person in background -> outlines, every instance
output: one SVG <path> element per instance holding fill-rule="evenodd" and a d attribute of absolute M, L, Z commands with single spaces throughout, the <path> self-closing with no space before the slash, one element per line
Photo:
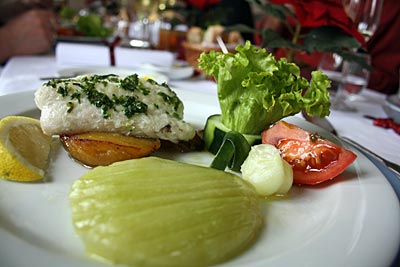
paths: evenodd
<path fill-rule="evenodd" d="M 395 94 L 399 89 L 400 56 L 400 43 L 399 45 L 400 37 L 399 38 L 400 30 L 400 4 L 398 0 L 383 0 L 382 12 L 379 25 L 375 33 L 367 43 L 367 50 L 371 56 L 372 66 L 374 71 L 371 74 L 370 81 L 367 87 L 385 94 Z"/>
<path fill-rule="evenodd" d="M 20 55 L 30 55 L 43 53 L 49 51 L 52 47 L 56 30 L 56 17 L 52 9 L 52 0 L 2 0 L 0 3 L 0 63 L 6 62 L 10 57 Z"/>

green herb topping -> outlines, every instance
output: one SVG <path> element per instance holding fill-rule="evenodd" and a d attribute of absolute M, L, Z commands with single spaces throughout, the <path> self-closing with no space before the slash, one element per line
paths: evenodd
<path fill-rule="evenodd" d="M 128 91 L 135 91 L 138 87 L 140 82 L 137 74 L 133 74 L 135 75 L 130 75 L 124 78 L 121 82 L 121 88 Z"/>
<path fill-rule="evenodd" d="M 172 105 L 173 105 L 175 111 L 177 111 L 181 103 L 180 99 L 175 95 L 171 96 L 166 94 L 162 92 L 159 92 L 158 95 L 162 97 L 164 101 Z"/>
<path fill-rule="evenodd" d="M 320 137 L 317 133 L 311 133 L 310 136 L 310 141 L 314 143 L 317 142 Z"/>
<path fill-rule="evenodd" d="M 67 104 L 68 108 L 67 113 L 69 113 L 73 110 L 74 106 L 74 103 L 72 102 L 67 102 Z"/>
<path fill-rule="evenodd" d="M 110 118 L 112 110 L 117 111 L 121 110 L 128 119 L 136 114 L 147 113 L 149 108 L 147 104 L 141 101 L 139 95 L 148 95 L 151 91 L 151 85 L 157 85 L 166 88 L 171 94 L 163 92 L 153 92 L 161 97 L 164 102 L 173 108 L 171 114 L 174 118 L 181 119 L 180 110 L 182 103 L 175 93 L 169 87 L 166 83 L 160 84 L 151 79 L 145 80 L 139 79 L 137 74 L 130 75 L 123 78 L 111 74 L 109 75 L 89 75 L 78 79 L 58 79 L 52 80 L 44 84 L 55 89 L 57 93 L 64 97 L 69 97 L 70 101 L 67 102 L 67 113 L 71 113 L 76 105 L 82 103 L 82 98 L 86 98 L 90 103 L 101 110 L 105 119 Z M 127 95 L 120 95 L 113 94 L 109 96 L 100 89 L 104 89 L 110 84 L 130 93 Z M 159 103 L 153 103 L 151 108 L 156 109 L 161 109 Z"/>

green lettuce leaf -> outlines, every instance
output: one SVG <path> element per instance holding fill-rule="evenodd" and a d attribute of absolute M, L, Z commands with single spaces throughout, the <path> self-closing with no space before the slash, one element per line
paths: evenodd
<path fill-rule="evenodd" d="M 255 47 L 249 41 L 245 45 L 236 47 L 237 53 L 224 53 L 213 51 L 202 53 L 199 59 L 199 68 L 205 70 L 207 75 L 213 76 L 217 83 L 219 101 L 222 114 L 222 122 L 226 127 L 244 134 L 259 134 L 272 124 L 286 117 L 296 114 L 304 109 L 309 115 L 324 117 L 328 115 L 330 106 L 329 94 L 327 89 L 330 85 L 328 77 L 319 71 L 313 71 L 311 82 L 300 76 L 300 69 L 296 64 L 287 62 L 285 58 L 276 60 L 272 54 L 268 54 L 265 49 Z"/>

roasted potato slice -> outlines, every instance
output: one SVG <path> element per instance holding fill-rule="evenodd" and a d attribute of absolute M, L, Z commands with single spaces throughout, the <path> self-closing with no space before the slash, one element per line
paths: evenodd
<path fill-rule="evenodd" d="M 174 143 L 170 141 L 166 140 L 161 140 L 161 150 L 165 151 L 180 152 L 184 153 L 185 152 L 200 151 L 204 150 L 204 143 L 202 138 L 199 134 L 198 131 L 196 134 L 191 140 L 187 141 L 181 141 L 177 143 Z"/>
<path fill-rule="evenodd" d="M 115 162 L 147 156 L 159 149 L 160 145 L 160 139 L 140 138 L 131 136 L 127 136 L 115 133 L 101 132 L 88 132 L 90 133 L 85 133 L 69 135 L 61 135 L 60 140 L 66 150 L 70 155 L 73 158 L 86 166 L 92 167 L 99 166 L 105 166 Z"/>

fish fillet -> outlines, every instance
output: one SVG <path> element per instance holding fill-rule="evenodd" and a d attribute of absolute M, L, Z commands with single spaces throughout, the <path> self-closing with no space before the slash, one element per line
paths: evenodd
<path fill-rule="evenodd" d="M 183 120 L 183 104 L 174 91 L 165 84 L 159 84 L 151 79 L 147 80 L 140 78 L 135 74 L 124 77 L 113 75 L 84 75 L 69 79 L 56 79 L 43 84 L 35 93 L 35 103 L 41 111 L 40 123 L 44 133 L 51 135 L 72 134 L 95 131 L 106 132 L 114 132 L 131 136 L 158 138 L 173 142 L 188 141 L 194 137 L 195 131 L 191 125 Z"/>

